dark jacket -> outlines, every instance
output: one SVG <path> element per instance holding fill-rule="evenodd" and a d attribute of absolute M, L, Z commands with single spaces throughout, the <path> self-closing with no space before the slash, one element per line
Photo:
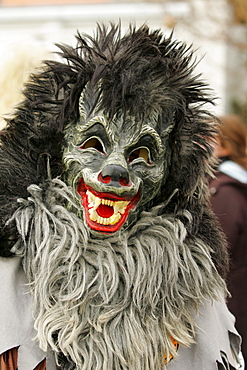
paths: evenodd
<path fill-rule="evenodd" d="M 223 173 L 217 171 L 215 179 L 211 179 L 209 184 L 210 188 L 212 208 L 217 216 L 227 239 L 228 243 L 230 258 L 230 269 L 228 277 L 228 288 L 232 296 L 228 301 L 228 306 L 230 310 L 236 318 L 236 327 L 242 337 L 243 342 L 242 349 L 245 360 L 247 364 L 247 184 L 242 183 Z"/>

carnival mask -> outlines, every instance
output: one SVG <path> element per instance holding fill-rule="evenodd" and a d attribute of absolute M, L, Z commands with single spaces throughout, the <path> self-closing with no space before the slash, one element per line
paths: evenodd
<path fill-rule="evenodd" d="M 130 223 L 132 218 L 138 214 L 140 210 L 145 209 L 145 204 L 149 203 L 158 193 L 163 179 L 166 165 L 164 154 L 167 149 L 156 129 L 157 124 L 155 115 L 146 122 L 138 122 L 135 117 L 118 114 L 111 118 L 105 112 L 97 110 L 97 106 L 92 112 L 87 112 L 86 94 L 82 93 L 80 100 L 80 119 L 76 126 L 68 128 L 67 137 L 67 146 L 64 152 L 64 159 L 67 169 L 67 181 L 73 188 L 77 200 L 83 208 L 84 220 L 91 231 L 106 234 L 111 234 L 119 231 L 122 226 Z"/>

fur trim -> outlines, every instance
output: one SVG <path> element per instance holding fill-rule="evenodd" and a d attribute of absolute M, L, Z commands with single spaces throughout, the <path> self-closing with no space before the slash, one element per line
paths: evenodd
<path fill-rule="evenodd" d="M 78 370 L 125 369 L 164 369 L 163 356 L 176 353 L 170 339 L 170 335 L 182 345 L 188 346 L 193 342 L 194 330 L 194 316 L 203 300 L 220 299 L 225 289 L 224 282 L 219 276 L 212 262 L 208 246 L 198 237 L 189 237 L 186 225 L 175 215 L 158 216 L 161 205 L 143 213 L 139 220 L 131 230 L 123 232 L 120 236 L 103 239 L 90 238 L 80 218 L 76 217 L 76 212 L 70 213 L 64 205 L 68 202 L 74 207 L 73 194 L 61 180 L 52 180 L 43 188 L 31 184 L 28 190 L 30 194 L 29 199 L 19 199 L 19 207 L 10 222 L 16 222 L 18 231 L 23 239 L 11 250 L 16 254 L 22 255 L 24 260 L 24 268 L 30 282 L 33 296 L 35 323 L 41 348 L 46 351 L 49 345 L 56 353 L 61 353 L 75 363 Z M 187 210 L 180 213 L 189 224 L 193 223 L 193 218 Z M 64 364 L 64 369 L 70 368 L 71 364 Z"/>

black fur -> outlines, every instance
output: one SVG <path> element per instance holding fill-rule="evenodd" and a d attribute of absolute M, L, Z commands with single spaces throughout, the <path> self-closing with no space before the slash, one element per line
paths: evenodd
<path fill-rule="evenodd" d="M 64 130 L 68 124 L 75 124 L 79 117 L 78 103 L 81 92 L 89 80 L 94 88 L 101 80 L 102 107 L 110 117 L 120 113 L 133 115 L 138 119 L 146 119 L 155 108 L 159 113 L 158 129 L 160 133 L 174 120 L 174 127 L 169 137 L 169 144 L 172 150 L 169 175 L 153 205 L 162 203 L 173 193 L 174 189 L 178 190 L 169 205 L 163 208 L 163 213 L 169 212 L 178 213 L 182 209 L 189 209 L 194 219 L 193 227 L 189 229 L 191 239 L 199 234 L 205 239 L 213 251 L 213 258 L 220 273 L 224 277 L 227 267 L 227 257 L 222 236 L 216 225 L 214 217 L 208 207 L 206 177 L 211 156 L 210 142 L 215 131 L 207 121 L 209 115 L 202 109 L 205 103 L 212 103 L 210 92 L 198 76 L 193 76 L 194 66 L 191 48 L 168 37 L 164 38 L 159 31 L 150 31 L 146 25 L 136 29 L 132 26 L 126 36 L 120 38 L 120 27 L 112 25 L 108 29 L 104 26 L 98 26 L 96 38 L 77 34 L 78 44 L 77 48 L 60 45 L 61 55 L 67 63 L 52 61 L 47 62 L 43 73 L 32 77 L 25 90 L 25 98 L 16 111 L 14 118 L 9 121 L 7 127 L 0 134 L 0 256 L 7 256 L 11 254 L 10 249 L 17 237 L 17 233 L 14 227 L 4 225 L 17 208 L 19 197 L 27 198 L 27 188 L 31 183 L 41 184 L 50 176 L 54 178 L 63 174 L 63 166 L 61 158 Z M 47 159 L 49 159 L 51 174 L 47 172 Z M 88 101 L 92 108 L 98 101 Z"/>

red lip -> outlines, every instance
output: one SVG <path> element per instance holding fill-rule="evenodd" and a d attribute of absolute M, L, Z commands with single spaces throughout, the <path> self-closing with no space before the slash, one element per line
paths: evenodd
<path fill-rule="evenodd" d="M 138 192 L 134 197 L 132 196 L 120 197 L 114 193 L 106 192 L 99 192 L 87 185 L 85 183 L 83 179 L 81 179 L 78 184 L 77 190 L 78 194 L 82 197 L 82 204 L 84 208 L 86 221 L 88 225 L 91 229 L 101 233 L 108 234 L 114 233 L 120 229 L 125 222 L 129 214 L 130 210 L 135 208 L 138 201 L 140 197 Z M 97 208 L 95 212 L 97 213 L 97 221 L 92 220 L 90 214 L 92 210 L 89 203 L 89 192 L 94 196 L 98 198 L 97 201 L 102 202 Z M 108 223 L 112 220 L 111 216 L 113 216 L 115 207 L 113 206 L 116 204 L 121 204 L 116 202 L 126 203 L 126 206 L 123 213 L 118 212 L 116 217 L 120 219 L 113 224 L 104 224 L 100 221 Z M 104 204 L 102 203 L 110 203 L 110 205 Z"/>

